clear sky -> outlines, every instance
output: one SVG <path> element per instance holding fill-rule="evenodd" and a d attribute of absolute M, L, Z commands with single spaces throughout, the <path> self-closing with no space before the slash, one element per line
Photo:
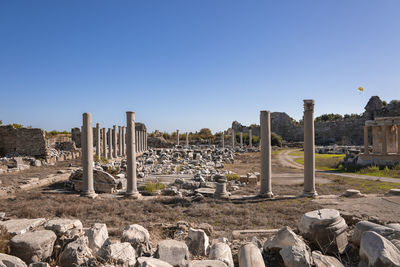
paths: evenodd
<path fill-rule="evenodd" d="M 259 110 L 283 111 L 298 120 L 302 118 L 303 99 L 315 98 L 315 116 L 325 113 L 361 113 L 370 96 L 378 95 L 384 100 L 400 99 L 400 0 L 276 0 L 272 1 L 198 0 L 131 0 L 127 1 L 83 0 L 0 0 L 0 118 L 4 124 L 16 122 L 46 129 L 68 130 L 81 124 L 83 111 L 92 113 L 94 123 L 99 122 L 106 127 L 125 123 L 125 111 L 135 111 L 137 120 L 145 123 L 149 129 L 192 131 L 207 127 L 214 131 L 227 129 L 235 119 L 244 124 L 259 123 Z M 365 88 L 364 94 L 357 91 L 359 85 Z"/>

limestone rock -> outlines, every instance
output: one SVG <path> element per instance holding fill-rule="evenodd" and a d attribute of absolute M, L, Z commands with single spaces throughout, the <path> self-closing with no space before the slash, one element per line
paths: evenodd
<path fill-rule="evenodd" d="M 265 267 L 265 264 L 261 253 L 259 249 L 255 244 L 251 243 L 247 243 L 240 248 L 239 253 L 239 267 Z"/>
<path fill-rule="evenodd" d="M 355 245 L 359 246 L 361 241 L 362 234 L 367 231 L 372 231 L 377 233 L 382 236 L 391 241 L 400 239 L 400 231 L 397 230 L 390 227 L 384 226 L 367 221 L 361 221 L 356 224 L 353 235 L 351 240 Z M 400 249 L 400 245 L 398 248 Z"/>
<path fill-rule="evenodd" d="M 359 253 L 360 257 L 360 267 L 366 266 L 371 267 L 369 266 L 378 267 L 384 266 L 392 267 L 396 266 L 396 267 L 400 266 L 400 251 L 389 241 L 382 236 L 375 232 L 367 231 L 362 234 Z"/>
<path fill-rule="evenodd" d="M 223 242 L 217 242 L 212 245 L 210 250 L 209 257 L 212 260 L 218 260 L 223 262 L 229 267 L 234 267 L 234 264 L 231 250 L 228 244 L 227 244 Z"/>
<path fill-rule="evenodd" d="M 174 240 L 163 240 L 158 243 L 157 252 L 156 250 L 155 257 L 170 264 L 174 266 L 181 266 L 179 267 L 185 266 L 185 265 L 189 259 L 189 251 L 187 245 L 183 242 L 178 241 Z"/>
<path fill-rule="evenodd" d="M 1 228 L 5 229 L 8 234 L 12 235 L 23 234 L 29 231 L 31 231 L 44 224 L 47 221 L 43 218 L 40 218 L 36 219 L 13 219 L 5 221 L 1 221 L 0 224 L 0 228 Z"/>
<path fill-rule="evenodd" d="M 94 258 L 91 251 L 89 247 L 89 242 L 87 236 L 82 236 L 82 237 L 73 242 L 68 244 L 60 255 L 60 259 L 59 261 L 60 267 L 78 267 L 76 266 L 86 267 L 90 265 Z"/>
<path fill-rule="evenodd" d="M 119 181 L 124 178 L 115 179 L 117 178 L 115 178 L 110 174 L 104 171 L 94 169 L 93 172 L 93 179 L 95 192 L 109 193 L 122 188 L 122 183 Z M 70 181 L 73 183 L 74 189 L 74 190 L 79 191 L 83 191 L 84 186 L 83 182 L 82 173 L 83 175 L 82 169 L 79 169 L 72 173 L 70 177 Z"/>
<path fill-rule="evenodd" d="M 10 242 L 11 250 L 11 254 L 18 257 L 27 263 L 38 262 L 48 259 L 51 255 L 53 250 L 53 246 L 56 239 L 57 238 L 53 231 L 46 230 L 39 231 L 33 232 L 28 232 L 24 234 L 20 234 L 13 237 Z"/>
<path fill-rule="evenodd" d="M 227 267 L 227 265 L 225 263 L 218 260 L 193 260 L 195 261 L 191 261 L 188 265 L 188 267 Z"/>
<path fill-rule="evenodd" d="M 123 242 L 129 242 L 135 250 L 138 256 L 146 255 L 149 255 L 151 251 L 150 239 L 150 235 L 147 229 L 146 229 L 142 226 L 137 224 L 133 224 L 133 225 L 126 226 L 123 232 L 121 240 Z"/>
<path fill-rule="evenodd" d="M 188 233 L 188 237 L 186 239 L 186 243 L 188 247 L 190 252 L 192 255 L 201 256 L 205 256 L 208 254 L 209 246 L 209 239 L 205 232 L 203 230 L 190 228 Z"/>
<path fill-rule="evenodd" d="M 139 257 L 137 260 L 137 267 L 173 267 L 172 265 L 164 261 L 157 259 L 149 257 Z"/>
<path fill-rule="evenodd" d="M 84 234 L 88 237 L 88 241 L 89 247 L 92 251 L 94 255 L 99 256 L 103 256 L 105 247 L 110 244 L 110 242 L 108 236 L 108 232 L 106 224 L 96 223 Z"/>
<path fill-rule="evenodd" d="M 127 242 L 121 243 L 118 242 L 107 246 L 106 248 L 107 254 L 107 259 L 115 264 L 116 267 L 134 267 L 136 262 L 136 253 L 134 249 L 131 245 L 131 244 Z"/>
<path fill-rule="evenodd" d="M 291 229 L 291 228 L 286 226 L 282 228 L 281 228 L 274 236 L 266 241 L 263 246 L 264 250 L 279 250 L 285 248 L 289 246 L 303 245 L 304 241 L 299 238 Z"/>
<path fill-rule="evenodd" d="M 319 251 L 314 251 L 312 252 L 312 256 L 314 263 L 315 267 L 344 267 L 344 266 L 339 260 L 335 258 L 330 256 L 324 255 Z"/>
<path fill-rule="evenodd" d="M 303 247 L 299 246 L 289 246 L 285 248 L 280 250 L 279 254 L 280 254 L 284 262 L 286 267 L 311 267 L 312 265 L 312 259 L 309 253 Z"/>
<path fill-rule="evenodd" d="M 27 265 L 22 260 L 17 257 L 1 253 L 0 254 L 0 267 L 27 267 Z"/>
<path fill-rule="evenodd" d="M 28 266 L 31 267 L 50 267 L 50 265 L 46 262 L 39 262 L 37 263 L 32 263 Z"/>
<path fill-rule="evenodd" d="M 348 189 L 341 195 L 344 197 L 358 198 L 366 196 L 364 194 L 360 194 L 362 193 L 358 190 L 352 189 Z"/>
<path fill-rule="evenodd" d="M 69 237 L 73 237 L 74 235 L 82 233 L 83 226 L 82 225 L 81 221 L 77 219 L 52 219 L 54 220 L 50 220 L 44 225 L 45 229 L 54 231 L 58 237 L 65 236 Z"/>
<path fill-rule="evenodd" d="M 332 209 L 322 209 L 305 213 L 302 217 L 299 223 L 298 228 L 303 237 L 304 237 L 312 243 L 317 246 L 323 251 L 334 253 L 343 253 L 348 243 L 346 229 L 347 231 L 347 225 L 344 219 L 340 215 L 339 211 Z"/>

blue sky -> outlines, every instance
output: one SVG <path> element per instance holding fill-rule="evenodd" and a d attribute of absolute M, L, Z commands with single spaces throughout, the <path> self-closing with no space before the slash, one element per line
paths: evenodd
<path fill-rule="evenodd" d="M 94 0 L 75 1 L 1 0 L 0 5 L 0 118 L 4 124 L 15 122 L 51 130 L 62 130 L 81 125 L 83 111 L 92 113 L 94 123 L 99 122 L 106 127 L 125 123 L 125 110 L 135 111 L 137 120 L 146 123 L 149 129 L 192 131 L 207 127 L 215 131 L 227 129 L 235 119 L 244 124 L 259 123 L 259 110 L 283 111 L 296 119 L 302 119 L 303 99 L 315 98 L 316 116 L 326 113 L 361 113 L 370 96 L 379 95 L 383 100 L 400 99 L 400 0 L 295 0 L 291 1 L 179 0 L 114 1 Z M 356 91 L 359 85 L 365 88 L 364 94 Z"/>

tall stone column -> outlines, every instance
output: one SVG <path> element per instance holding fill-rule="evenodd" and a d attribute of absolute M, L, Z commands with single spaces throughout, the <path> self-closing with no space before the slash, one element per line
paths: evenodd
<path fill-rule="evenodd" d="M 108 128 L 108 145 L 109 159 L 113 159 L 113 153 L 112 138 L 113 134 L 112 133 L 112 129 L 110 128 Z"/>
<path fill-rule="evenodd" d="M 382 154 L 385 155 L 387 154 L 387 127 L 388 126 L 385 125 L 381 126 L 382 136 Z"/>
<path fill-rule="evenodd" d="M 127 185 L 126 196 L 131 197 L 137 199 L 141 196 L 137 189 L 136 165 L 135 133 L 135 112 L 126 112 L 127 120 L 127 130 L 126 134 L 127 148 Z"/>
<path fill-rule="evenodd" d="M 259 196 L 262 197 L 271 198 L 273 197 L 272 188 L 272 178 L 271 155 L 271 134 L 270 115 L 270 111 L 260 111 L 260 132 L 261 154 L 261 182 Z"/>
<path fill-rule="evenodd" d="M 189 147 L 189 135 L 187 131 L 186 134 L 186 147 Z"/>
<path fill-rule="evenodd" d="M 235 146 L 235 134 L 233 128 L 232 131 L 232 136 L 231 137 L 232 141 L 231 139 L 232 143 L 232 148 L 236 147 Z"/>
<path fill-rule="evenodd" d="M 224 145 L 224 141 L 225 137 L 224 132 L 222 132 L 222 148 L 226 147 Z"/>
<path fill-rule="evenodd" d="M 125 138 L 126 138 L 125 134 L 126 130 L 125 132 L 126 129 L 125 126 L 122 126 L 121 141 L 122 139 L 122 156 L 125 156 L 126 152 L 125 151 Z"/>
<path fill-rule="evenodd" d="M 83 113 L 83 128 L 82 137 L 83 135 L 82 142 L 83 140 L 82 147 L 82 158 L 83 178 L 84 186 L 82 194 L 83 196 L 94 197 L 96 196 L 94 189 L 93 176 L 93 137 L 92 118 L 90 113 Z"/>
<path fill-rule="evenodd" d="M 102 128 L 102 137 L 103 151 L 103 155 L 106 160 L 108 156 L 107 153 L 107 139 L 106 128 Z"/>
<path fill-rule="evenodd" d="M 252 147 L 252 129 L 249 129 L 249 146 Z"/>
<path fill-rule="evenodd" d="M 100 146 L 101 142 L 100 125 L 99 123 L 96 123 L 96 139 L 97 137 L 96 144 L 96 154 L 99 158 L 100 160 L 101 154 L 101 148 Z"/>
<path fill-rule="evenodd" d="M 145 148 L 147 152 L 148 148 L 148 145 L 147 140 L 148 142 L 148 138 L 147 129 L 145 132 Z"/>
<path fill-rule="evenodd" d="M 117 148 L 117 130 L 116 125 L 113 125 L 113 132 L 112 130 L 113 135 L 112 139 L 113 143 L 113 157 L 116 158 L 118 157 Z"/>
<path fill-rule="evenodd" d="M 304 188 L 303 195 L 309 197 L 313 197 L 317 195 L 315 188 L 315 142 L 314 119 L 314 100 L 304 100 Z"/>
<path fill-rule="evenodd" d="M 240 132 L 240 147 L 243 148 L 243 132 Z"/>
<path fill-rule="evenodd" d="M 368 130 L 368 126 L 364 126 L 364 154 L 367 155 L 369 154 L 369 145 Z"/>
<path fill-rule="evenodd" d="M 142 149 L 142 131 L 138 131 L 138 151 L 140 152 L 144 151 Z"/>
<path fill-rule="evenodd" d="M 395 126 L 397 127 L 397 147 L 398 145 L 397 150 L 397 154 L 400 154 L 400 125 Z"/>
<path fill-rule="evenodd" d="M 135 147 L 135 151 L 137 154 L 138 150 L 138 131 L 135 130 L 135 136 L 134 134 L 135 143 L 134 141 Z"/>
<path fill-rule="evenodd" d="M 179 145 L 179 130 L 176 131 L 177 137 L 177 145 Z"/>
<path fill-rule="evenodd" d="M 118 152 L 118 154 L 121 158 L 122 156 L 122 126 L 118 126 L 118 148 L 119 146 Z"/>

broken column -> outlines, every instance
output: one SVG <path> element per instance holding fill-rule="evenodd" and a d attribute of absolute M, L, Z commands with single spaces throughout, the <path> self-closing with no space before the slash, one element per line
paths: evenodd
<path fill-rule="evenodd" d="M 189 147 L 189 135 L 187 131 L 186 134 L 186 147 Z"/>
<path fill-rule="evenodd" d="M 252 129 L 249 129 L 249 146 L 252 147 Z"/>
<path fill-rule="evenodd" d="M 215 180 L 215 184 L 216 188 L 214 193 L 214 197 L 217 198 L 224 199 L 229 198 L 229 195 L 226 189 L 227 178 L 225 176 L 218 174 L 216 174 L 214 178 Z"/>
<path fill-rule="evenodd" d="M 112 136 L 113 153 L 113 157 L 116 158 L 118 157 L 117 150 L 117 132 L 116 125 L 113 125 Z"/>
<path fill-rule="evenodd" d="M 397 150 L 397 154 L 400 154 L 400 125 L 395 126 L 397 127 L 397 143 L 398 147 Z"/>
<path fill-rule="evenodd" d="M 107 156 L 107 139 L 106 128 L 102 128 L 102 136 L 103 152 L 103 156 L 106 160 Z"/>
<path fill-rule="evenodd" d="M 235 144 L 235 136 L 234 131 L 232 128 L 232 133 L 231 137 L 232 141 L 231 139 L 232 143 L 232 148 L 234 148 Z"/>
<path fill-rule="evenodd" d="M 224 148 L 224 132 L 222 132 L 222 148 Z"/>
<path fill-rule="evenodd" d="M 82 142 L 82 166 L 83 170 L 84 188 L 82 194 L 84 196 L 93 197 L 96 195 L 94 191 L 93 176 L 93 137 L 92 118 L 90 113 L 83 113 L 83 125 L 82 130 L 83 128 L 82 137 L 83 135 Z"/>
<path fill-rule="evenodd" d="M 125 139 L 125 135 L 126 129 L 125 131 L 125 126 L 122 126 L 122 156 L 125 156 L 125 142 L 126 144 Z"/>
<path fill-rule="evenodd" d="M 271 154 L 271 132 L 270 115 L 270 111 L 260 111 L 260 133 L 261 155 L 261 180 L 259 196 L 262 197 L 271 198 L 273 197 L 271 180 L 272 180 Z"/>
<path fill-rule="evenodd" d="M 108 145 L 109 159 L 113 159 L 113 154 L 112 139 L 112 129 L 110 128 L 108 128 Z"/>
<path fill-rule="evenodd" d="M 179 145 L 179 130 L 176 131 L 177 137 L 177 145 Z"/>
<path fill-rule="evenodd" d="M 243 132 L 240 132 L 240 147 L 243 148 Z"/>
<path fill-rule="evenodd" d="M 312 197 L 317 195 L 315 188 L 315 146 L 314 141 L 315 143 L 314 120 L 314 100 L 304 100 L 304 161 L 304 188 L 303 195 L 308 197 Z"/>
<path fill-rule="evenodd" d="M 100 124 L 98 123 L 96 123 L 96 139 L 97 137 L 96 144 L 96 154 L 99 158 L 100 159 L 101 154 L 101 150 L 100 146 L 101 142 L 100 143 L 101 138 L 100 129 Z"/>
<path fill-rule="evenodd" d="M 118 145 L 119 149 L 118 152 L 119 157 L 122 157 L 122 126 L 118 126 Z"/>
<path fill-rule="evenodd" d="M 127 130 L 126 134 L 127 134 L 126 138 L 127 144 L 127 186 L 126 195 L 133 198 L 137 199 L 141 196 L 137 189 L 136 165 L 136 161 L 135 138 L 135 112 L 126 112 L 127 120 Z"/>

